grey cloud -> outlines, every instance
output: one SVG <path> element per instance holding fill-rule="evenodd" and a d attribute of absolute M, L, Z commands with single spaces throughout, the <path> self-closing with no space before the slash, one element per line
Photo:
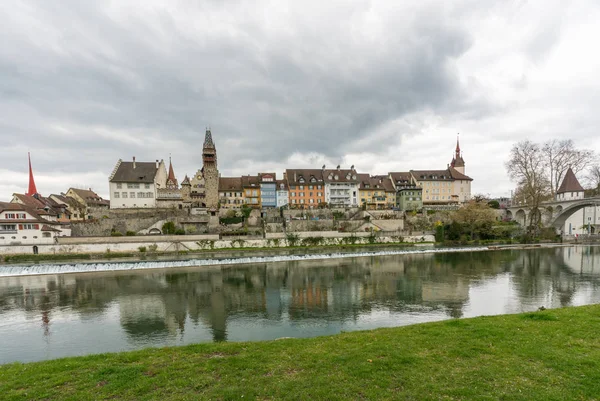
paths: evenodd
<path fill-rule="evenodd" d="M 360 144 L 363 151 L 377 152 L 389 146 L 385 141 L 365 141 L 373 131 L 393 120 L 421 110 L 465 115 L 477 119 L 495 110 L 493 101 L 471 83 L 460 81 L 455 62 L 474 45 L 473 33 L 460 26 L 460 17 L 471 12 L 483 13 L 479 1 L 440 8 L 438 2 L 427 2 L 404 9 L 393 6 L 381 11 L 369 2 L 290 4 L 290 10 L 279 15 L 265 4 L 240 2 L 168 2 L 156 8 L 150 0 L 132 8 L 126 1 L 116 3 L 63 1 L 59 8 L 53 1 L 26 1 L 0 16 L 4 37 L 11 38 L 0 52 L 0 112 L 0 135 L 8 140 L 10 151 L 1 151 L 7 165 L 21 165 L 27 148 L 36 151 L 39 168 L 105 171 L 108 176 L 116 159 L 133 155 L 150 160 L 173 153 L 182 174 L 199 168 L 198 152 L 205 126 L 210 124 L 219 150 L 219 164 L 232 169 L 238 159 L 280 163 L 296 152 L 317 152 L 334 161 Z M 57 126 L 73 133 L 56 136 Z M 236 147 L 226 149 L 222 144 L 236 142 Z M 115 132 L 109 141 L 101 132 Z M 382 138 L 391 138 L 396 132 L 389 131 Z M 368 22 L 374 13 L 380 20 Z"/>

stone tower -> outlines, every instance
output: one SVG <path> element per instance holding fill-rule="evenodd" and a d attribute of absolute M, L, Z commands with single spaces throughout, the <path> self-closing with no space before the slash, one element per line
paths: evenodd
<path fill-rule="evenodd" d="M 457 142 L 454 156 L 450 165 L 459 172 L 463 174 L 465 174 L 465 164 L 460 148 L 459 142 L 459 138 L 457 136 Z"/>
<path fill-rule="evenodd" d="M 203 159 L 203 175 L 205 182 L 205 203 L 207 208 L 218 208 L 218 191 L 219 175 L 217 167 L 217 157 L 216 148 L 212 138 L 211 130 L 207 128 L 205 135 L 205 140 L 203 146 L 203 151 L 202 155 Z"/>
<path fill-rule="evenodd" d="M 187 175 L 186 175 L 184 179 L 181 183 L 181 191 L 183 202 L 189 204 L 191 201 L 191 184 L 189 179 Z"/>

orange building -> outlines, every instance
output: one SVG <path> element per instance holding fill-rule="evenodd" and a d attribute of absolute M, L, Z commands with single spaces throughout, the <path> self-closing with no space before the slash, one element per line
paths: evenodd
<path fill-rule="evenodd" d="M 288 183 L 289 203 L 289 207 L 294 208 L 309 209 L 316 208 L 321 204 L 325 203 L 325 183 L 324 185 L 322 170 L 316 169 L 287 169 L 284 174 L 284 180 Z"/>

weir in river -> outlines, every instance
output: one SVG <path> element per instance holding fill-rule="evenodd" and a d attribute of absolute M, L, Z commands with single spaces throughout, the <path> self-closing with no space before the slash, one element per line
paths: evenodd
<path fill-rule="evenodd" d="M 370 256 L 405 255 L 431 253 L 454 252 L 471 252 L 488 250 L 488 247 L 470 247 L 466 248 L 435 248 L 415 250 L 391 250 L 368 252 L 353 252 L 322 254 L 288 255 L 265 256 L 230 258 L 225 258 L 156 261 L 112 262 L 88 263 L 38 264 L 0 265 L 0 277 L 25 275 L 56 274 L 92 272 L 148 269 L 165 269 L 198 266 L 198 267 L 207 266 L 232 265 L 259 263 L 280 262 L 329 259 L 334 258 L 350 258 Z"/>

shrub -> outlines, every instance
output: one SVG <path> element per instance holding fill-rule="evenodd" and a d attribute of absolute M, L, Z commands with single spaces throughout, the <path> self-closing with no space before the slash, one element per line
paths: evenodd
<path fill-rule="evenodd" d="M 305 246 L 317 246 L 321 245 L 324 241 L 323 237 L 307 237 L 303 239 L 302 240 L 302 245 Z"/>
<path fill-rule="evenodd" d="M 298 245 L 299 241 L 299 237 L 297 234 L 291 233 L 287 233 L 286 236 L 287 246 L 293 247 Z"/>
<path fill-rule="evenodd" d="M 156 252 L 158 247 L 158 245 L 156 244 L 151 244 L 153 245 L 149 245 L 148 248 L 150 252 Z"/>
<path fill-rule="evenodd" d="M 117 231 L 111 231 L 111 236 L 115 237 L 119 237 L 123 235 L 121 232 Z"/>
<path fill-rule="evenodd" d="M 171 221 L 170 221 L 163 223 L 162 230 L 163 234 L 168 235 L 172 235 L 176 233 L 176 230 L 175 223 Z"/>
<path fill-rule="evenodd" d="M 145 253 L 147 249 L 145 246 L 141 246 L 139 247 L 138 248 L 139 252 L 144 253 Z"/>
<path fill-rule="evenodd" d="M 174 233 L 176 235 L 184 235 L 186 234 L 184 229 L 178 228 L 180 229 L 176 229 Z"/>
<path fill-rule="evenodd" d="M 136 232 L 128 230 L 127 232 L 126 230 L 126 236 L 135 236 L 136 234 Z"/>

